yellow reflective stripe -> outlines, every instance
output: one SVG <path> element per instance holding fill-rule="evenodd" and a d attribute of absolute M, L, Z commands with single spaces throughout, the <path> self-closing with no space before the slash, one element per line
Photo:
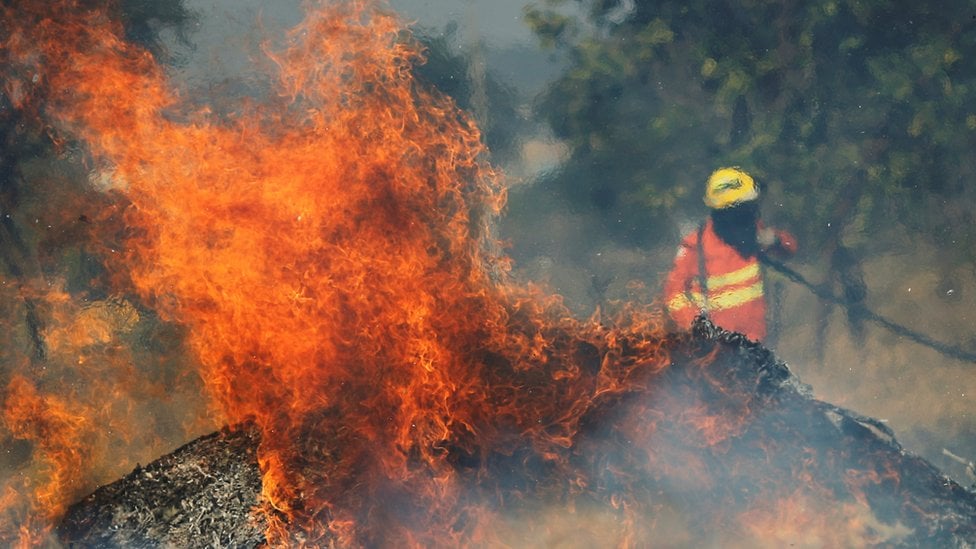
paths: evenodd
<path fill-rule="evenodd" d="M 690 292 L 691 296 L 691 301 L 689 301 L 688 296 L 684 293 L 680 293 L 676 295 L 668 302 L 667 307 L 669 311 L 677 311 L 687 307 L 694 306 L 695 310 L 701 309 L 704 305 L 704 300 L 702 294 L 699 292 Z"/>
<path fill-rule="evenodd" d="M 760 281 L 754 285 L 723 293 L 718 294 L 714 296 L 709 295 L 709 305 L 712 310 L 721 310 L 735 307 L 762 297 L 763 295 L 763 283 Z"/>
<path fill-rule="evenodd" d="M 726 286 L 738 284 L 748 281 L 760 275 L 760 268 L 757 261 L 745 267 L 733 272 L 714 276 L 708 278 L 706 283 L 709 290 L 712 291 Z"/>
<path fill-rule="evenodd" d="M 707 279 L 708 295 L 708 308 L 713 311 L 732 308 L 762 297 L 764 292 L 763 283 L 760 277 L 760 267 L 758 263 L 752 263 L 738 270 L 721 275 L 712 276 Z M 705 299 L 699 291 L 677 293 L 667 303 L 668 310 L 677 311 L 692 306 L 696 311 L 705 307 Z M 722 289 L 748 282 L 755 280 L 753 284 L 728 291 L 721 291 Z"/>

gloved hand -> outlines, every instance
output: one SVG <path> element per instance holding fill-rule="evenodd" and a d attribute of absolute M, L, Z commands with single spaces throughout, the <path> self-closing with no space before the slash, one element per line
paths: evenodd
<path fill-rule="evenodd" d="M 757 242 L 762 249 L 767 249 L 775 246 L 778 242 L 778 236 L 775 230 L 767 227 L 760 229 L 757 233 Z"/>

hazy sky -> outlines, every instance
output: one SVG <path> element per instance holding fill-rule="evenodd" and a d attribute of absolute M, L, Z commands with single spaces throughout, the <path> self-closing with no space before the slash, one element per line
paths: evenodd
<path fill-rule="evenodd" d="M 188 0 L 185 5 L 196 15 L 196 23 L 188 38 L 195 48 L 191 51 L 177 47 L 184 59 L 183 77 L 193 80 L 217 81 L 244 71 L 254 56 L 260 55 L 259 45 L 263 38 L 281 36 L 281 32 L 299 22 L 302 16 L 300 0 Z M 406 21 L 424 29 L 440 31 L 453 22 L 458 28 L 458 41 L 468 44 L 478 42 L 493 50 L 502 50 L 520 46 L 536 46 L 535 39 L 523 19 L 524 6 L 531 0 L 389 0 L 389 4 L 402 15 Z"/>
<path fill-rule="evenodd" d="M 485 40 L 490 46 L 505 47 L 520 43 L 534 43 L 534 38 L 523 20 L 523 9 L 530 0 L 492 0 L 488 1 L 462 0 L 392 0 L 391 4 L 406 17 L 415 20 L 421 26 L 440 28 L 452 21 L 456 21 L 467 39 L 479 38 Z"/>

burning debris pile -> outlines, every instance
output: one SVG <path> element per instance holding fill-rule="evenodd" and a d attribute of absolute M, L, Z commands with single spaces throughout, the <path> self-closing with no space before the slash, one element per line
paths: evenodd
<path fill-rule="evenodd" d="M 215 112 L 183 101 L 151 54 L 128 42 L 111 12 L 81 1 L 23 1 L 4 4 L 3 89 L 14 108 L 37 114 L 37 123 L 58 139 L 84 145 L 92 181 L 121 199 L 110 205 L 125 220 L 119 244 L 104 255 L 120 311 L 149 311 L 182 329 L 215 425 L 248 425 L 246 429 L 204 438 L 94 494 L 68 512 L 59 533 L 67 543 L 257 544 L 361 546 L 542 545 L 559 530 L 572 538 L 635 544 L 668 536 L 677 540 L 838 546 L 937 540 L 972 543 L 973 497 L 920 460 L 902 453 L 882 425 L 809 398 L 785 368 L 763 349 L 700 323 L 696 336 L 664 336 L 653 312 L 635 311 L 611 326 L 572 318 L 557 298 L 514 283 L 488 227 L 506 199 L 473 123 L 450 99 L 414 81 L 411 70 L 423 54 L 395 16 L 366 2 L 310 2 L 305 21 L 290 34 L 287 48 L 267 53 L 276 66 L 271 97 Z M 45 539 L 45 521 L 55 521 L 86 474 L 114 456 L 91 451 L 85 441 L 108 433 L 96 421 L 110 391 L 77 391 L 94 372 L 115 383 L 140 388 L 140 368 L 94 369 L 107 355 L 77 361 L 66 385 L 25 370 L 6 390 L 25 405 L 5 404 L 3 420 L 46 457 L 43 487 L 22 497 L 35 520 L 12 525 L 24 545 Z M 139 325 L 139 314 L 111 314 L 96 339 L 104 342 Z M 82 335 L 98 315 L 74 315 Z"/>
<path fill-rule="evenodd" d="M 700 321 L 693 335 L 673 337 L 667 342 L 671 365 L 662 371 L 647 363 L 630 370 L 631 390 L 596 400 L 563 453 L 564 467 L 547 465 L 525 445 L 508 454 L 483 453 L 451 458 L 471 498 L 481 499 L 498 517 L 500 527 L 523 513 L 535 522 L 507 539 L 465 540 L 523 545 L 549 545 L 553 538 L 538 538 L 538 532 L 562 528 L 540 509 L 557 508 L 581 521 L 573 537 L 586 546 L 586 531 L 602 540 L 667 540 L 695 546 L 722 541 L 724 545 L 816 546 L 969 547 L 976 543 L 976 495 L 946 478 L 927 462 L 903 451 L 888 429 L 876 421 L 811 398 L 807 389 L 766 349 Z M 206 436 L 98 491 L 72 507 L 58 529 L 61 540 L 68 546 L 258 546 L 263 540 L 264 516 L 253 505 L 261 488 L 256 456 L 259 442 L 253 430 L 246 428 Z M 359 521 L 380 521 L 405 500 L 374 500 Z M 667 528 L 660 518 L 675 513 L 684 520 L 680 532 Z M 338 440 L 320 442 L 336 455 L 344 451 Z M 604 524 L 594 520 L 602 511 L 621 520 Z M 625 518 L 637 521 L 625 531 Z"/>

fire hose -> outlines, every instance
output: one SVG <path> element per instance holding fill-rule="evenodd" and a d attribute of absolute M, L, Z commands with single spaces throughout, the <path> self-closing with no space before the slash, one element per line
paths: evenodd
<path fill-rule="evenodd" d="M 806 288 L 821 300 L 841 307 L 853 315 L 876 323 L 895 334 L 908 339 L 918 344 L 932 349 L 948 357 L 963 361 L 976 363 L 976 353 L 964 349 L 958 346 L 945 343 L 893 321 L 871 310 L 863 305 L 852 303 L 836 295 L 822 286 L 811 282 L 801 274 L 783 263 L 772 258 L 765 254 L 760 254 L 759 258 L 762 263 L 781 274 L 790 280 Z"/>

